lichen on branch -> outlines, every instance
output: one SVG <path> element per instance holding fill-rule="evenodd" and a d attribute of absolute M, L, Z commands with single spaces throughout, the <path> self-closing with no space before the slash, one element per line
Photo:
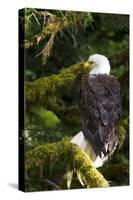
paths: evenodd
<path fill-rule="evenodd" d="M 80 178 L 84 184 L 85 188 L 91 187 L 89 188 L 96 187 L 108 187 L 109 183 L 97 169 L 93 167 L 93 163 L 85 152 L 79 148 L 76 144 L 72 144 L 69 140 L 64 140 L 57 143 L 56 143 L 41 145 L 32 150 L 26 153 L 25 159 L 26 169 L 27 174 L 28 176 L 28 172 L 32 169 L 36 169 L 36 167 L 44 165 L 43 166 L 44 168 L 48 167 L 52 165 L 52 163 L 57 163 L 61 160 L 64 162 L 67 169 L 67 171 L 74 171 L 80 174 Z M 49 164 L 48 160 L 49 161 L 51 162 Z M 67 189 L 67 184 L 66 187 Z"/>
<path fill-rule="evenodd" d="M 47 100 L 49 96 L 57 95 L 58 94 L 60 89 L 63 88 L 64 90 L 70 88 L 73 84 L 76 79 L 79 75 L 81 71 L 85 71 L 84 66 L 83 68 L 83 63 L 78 63 L 80 64 L 76 64 L 66 69 L 62 69 L 58 75 L 53 75 L 49 77 L 43 77 L 32 82 L 27 82 L 26 85 L 25 89 L 26 93 L 26 99 L 27 103 L 33 103 L 38 102 L 42 103 L 46 105 L 47 104 Z"/>

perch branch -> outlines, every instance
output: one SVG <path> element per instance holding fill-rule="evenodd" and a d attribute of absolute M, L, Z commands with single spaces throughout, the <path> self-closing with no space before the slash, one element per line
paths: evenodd
<path fill-rule="evenodd" d="M 71 143 L 67 140 L 63 140 L 63 141 L 57 143 L 49 144 L 42 145 L 37 147 L 33 150 L 30 151 L 26 153 L 26 160 L 25 160 L 27 175 L 29 170 L 33 168 L 37 167 L 43 164 L 44 168 L 49 166 L 48 165 L 48 160 L 51 160 L 50 165 L 63 159 L 63 162 L 66 162 L 66 166 L 68 166 L 68 170 L 74 170 L 78 171 L 79 174 L 79 171 L 85 183 L 86 187 L 108 187 L 109 183 L 97 169 L 93 167 L 92 162 L 86 153 L 80 149 L 77 145 Z"/>

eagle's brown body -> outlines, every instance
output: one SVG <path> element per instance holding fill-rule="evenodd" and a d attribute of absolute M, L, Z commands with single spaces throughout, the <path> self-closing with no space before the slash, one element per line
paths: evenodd
<path fill-rule="evenodd" d="M 100 157 L 104 156 L 104 157 L 108 156 L 112 152 L 116 145 L 117 141 L 117 132 L 116 125 L 118 124 L 121 114 L 121 104 L 120 89 L 120 85 L 116 78 L 113 76 L 105 74 L 91 75 L 87 75 L 83 76 L 81 82 L 81 99 L 80 103 L 81 117 L 82 131 L 86 139 L 88 139 L 91 143 L 95 151 L 96 155 L 99 155 Z"/>

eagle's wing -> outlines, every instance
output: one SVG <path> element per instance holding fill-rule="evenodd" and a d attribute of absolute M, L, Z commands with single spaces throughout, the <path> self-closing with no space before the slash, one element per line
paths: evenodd
<path fill-rule="evenodd" d="M 119 83 L 114 76 L 112 76 L 104 74 L 100 75 L 86 75 L 82 77 L 81 84 L 80 102 L 81 118 L 82 130 L 84 135 L 92 144 L 97 155 L 102 156 L 102 155 L 106 156 L 112 152 L 116 144 L 117 139 L 117 135 L 116 126 L 119 121 L 121 113 L 121 104 L 120 89 L 120 85 Z"/>

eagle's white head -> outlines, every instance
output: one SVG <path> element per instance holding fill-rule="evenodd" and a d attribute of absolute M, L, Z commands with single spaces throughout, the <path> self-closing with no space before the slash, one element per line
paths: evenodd
<path fill-rule="evenodd" d="M 90 70 L 89 74 L 109 74 L 110 72 L 110 67 L 111 69 L 110 64 L 108 58 L 103 55 L 97 54 L 93 54 L 95 55 L 91 55 L 88 60 L 87 62 L 90 66 L 91 68 L 91 72 Z"/>

